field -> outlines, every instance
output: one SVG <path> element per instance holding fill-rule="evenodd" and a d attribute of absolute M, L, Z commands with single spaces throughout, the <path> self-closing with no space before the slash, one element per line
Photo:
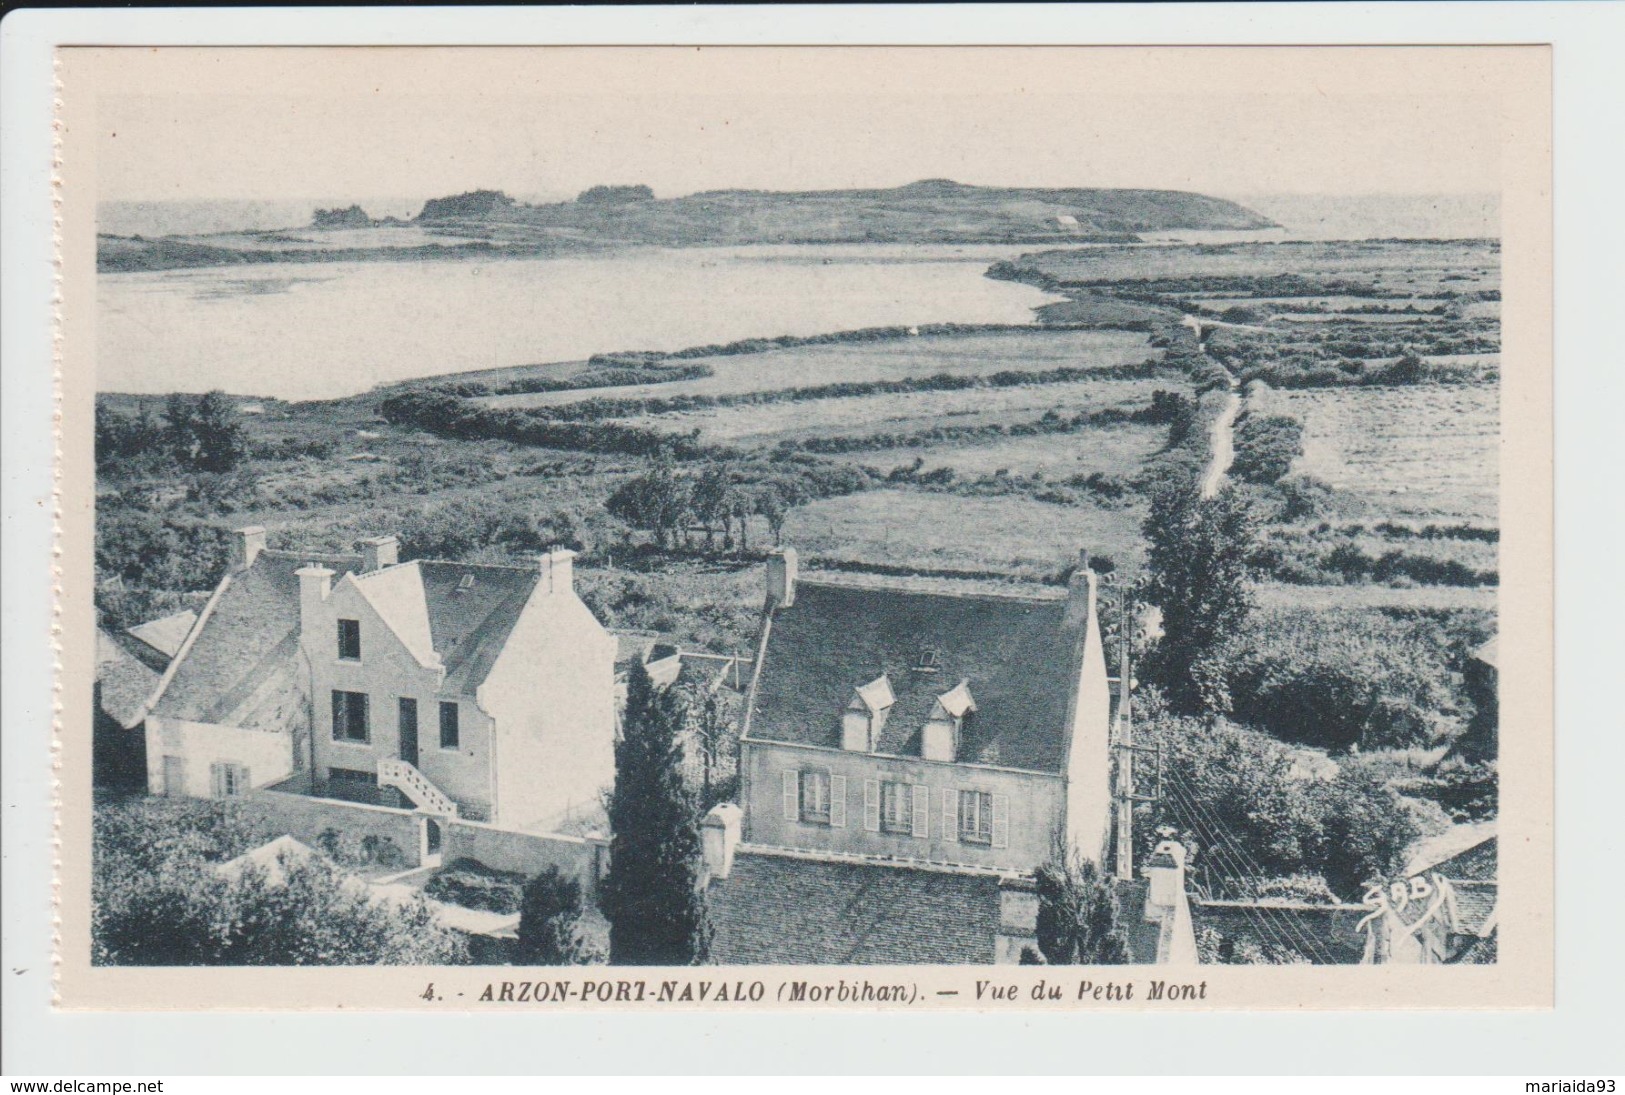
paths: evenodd
<path fill-rule="evenodd" d="M 892 566 L 979 572 L 994 571 L 1029 580 L 1050 580 L 1075 560 L 1081 547 L 1121 565 L 1137 565 L 1143 554 L 1137 527 L 1142 515 L 1137 508 L 1109 509 L 1090 505 L 1059 506 L 1017 497 L 983 498 L 904 490 L 886 489 L 814 502 L 793 511 L 783 537 L 812 559 L 877 562 Z"/>
<path fill-rule="evenodd" d="M 1304 422 L 1304 453 L 1294 468 L 1362 498 L 1391 517 L 1454 517 L 1495 525 L 1498 513 L 1498 389 L 1485 385 L 1344 388 L 1271 392 L 1266 406 L 1272 413 L 1289 413 Z"/>
<path fill-rule="evenodd" d="M 1158 356 L 1143 333 L 1114 330 L 1032 330 L 978 334 L 934 335 L 828 345 L 813 345 L 754 353 L 685 358 L 677 364 L 707 366 L 714 375 L 662 384 L 492 396 L 482 402 L 499 407 L 555 406 L 592 398 L 619 398 L 640 396 L 723 395 L 814 385 L 892 380 L 941 374 L 982 375 L 1006 369 L 1048 370 L 1060 367 L 1097 368 L 1136 363 Z M 552 366 L 487 374 L 493 384 L 507 383 L 533 375 L 563 380 L 585 367 L 583 362 L 574 367 Z"/>
<path fill-rule="evenodd" d="M 985 426 L 1031 421 L 1051 410 L 1072 413 L 1116 407 L 1132 410 L 1149 405 L 1153 391 L 1179 383 L 1175 380 L 1105 380 L 982 390 L 898 393 L 744 405 L 645 416 L 631 421 L 676 433 L 698 431 L 702 441 L 769 445 L 832 436 L 863 436 L 878 433 L 912 433 L 940 426 Z"/>
<path fill-rule="evenodd" d="M 1092 427 L 1060 436 L 1048 435 L 1009 438 L 958 445 L 942 444 L 919 453 L 925 462 L 922 472 L 941 467 L 951 468 L 959 479 L 971 479 L 1008 473 L 1015 475 L 1041 475 L 1053 481 L 1099 472 L 1114 475 L 1130 474 L 1166 444 L 1166 427 L 1130 423 Z M 908 463 L 910 454 L 891 449 L 870 449 L 841 454 L 835 458 L 885 470 Z"/>

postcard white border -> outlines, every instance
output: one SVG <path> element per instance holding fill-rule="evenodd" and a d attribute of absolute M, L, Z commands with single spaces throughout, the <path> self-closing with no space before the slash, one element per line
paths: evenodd
<path fill-rule="evenodd" d="M 1604 328 L 1614 314 L 1622 227 L 1614 194 L 1620 154 L 1585 135 L 1605 128 L 1623 87 L 1613 50 L 1625 21 L 1603 6 L 1464 5 L 1102 8 L 881 9 L 484 10 L 21 12 L 3 23 L 5 310 L 5 665 L 5 1036 L 7 1071 L 236 1072 L 642 1069 L 790 1070 L 869 1069 L 1184 1071 L 1461 1070 L 1578 1070 L 1591 1050 L 1613 1046 L 1602 1024 L 1620 951 L 1618 875 L 1596 841 L 1622 765 L 1617 711 L 1585 683 L 1613 680 L 1619 641 L 1607 595 L 1617 601 L 1618 492 L 1610 480 L 1582 477 L 1619 468 L 1617 351 Z M 49 871 L 49 715 L 48 584 L 41 581 L 50 530 L 50 392 L 38 368 L 50 360 L 49 51 L 56 44 L 555 42 L 921 42 L 937 43 L 1556 42 L 1559 407 L 1559 625 L 1559 994 L 1550 1013 L 1298 1015 L 1246 1014 L 878 1017 L 874 1015 L 558 1015 L 478 1016 L 162 1016 L 49 1014 L 49 895 L 37 883 Z M 634 1060 L 608 1051 L 608 1045 L 636 1036 L 645 1050 Z M 346 1053 L 377 1039 L 393 1047 L 387 1059 Z"/>

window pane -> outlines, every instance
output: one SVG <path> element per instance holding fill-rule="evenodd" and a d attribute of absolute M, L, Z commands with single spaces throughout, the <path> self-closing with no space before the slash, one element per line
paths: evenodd
<path fill-rule="evenodd" d="M 454 749 L 460 746 L 459 706 L 453 702 L 441 702 L 440 707 L 440 747 L 444 749 Z"/>
<path fill-rule="evenodd" d="M 360 628 L 358 620 L 339 619 L 338 624 L 338 651 L 340 659 L 359 660 L 361 656 Z"/>
<path fill-rule="evenodd" d="M 808 771 L 801 774 L 801 791 L 802 813 L 804 818 L 816 820 L 828 820 L 830 811 L 828 774 L 820 771 Z"/>

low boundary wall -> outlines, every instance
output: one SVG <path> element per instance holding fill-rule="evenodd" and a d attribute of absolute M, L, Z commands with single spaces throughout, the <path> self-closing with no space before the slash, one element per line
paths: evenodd
<path fill-rule="evenodd" d="M 393 844 L 402 854 L 406 868 L 423 864 L 427 823 L 433 821 L 441 827 L 441 864 L 469 857 L 491 868 L 533 876 L 553 867 L 581 882 L 585 892 L 596 898 L 599 883 L 608 867 L 608 838 L 517 832 L 463 819 L 450 820 L 419 811 L 314 797 L 294 791 L 268 787 L 255 790 L 248 798 L 261 814 L 294 838 L 316 847 L 324 831 L 335 830 L 347 847 L 371 837 Z"/>

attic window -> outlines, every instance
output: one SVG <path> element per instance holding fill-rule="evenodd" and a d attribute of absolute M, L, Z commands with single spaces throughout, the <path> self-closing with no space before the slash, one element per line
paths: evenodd
<path fill-rule="evenodd" d="M 919 672 L 934 673 L 940 669 L 940 652 L 935 647 L 921 647 L 914 669 Z"/>
<path fill-rule="evenodd" d="M 470 573 L 462 576 L 457 587 L 457 592 L 466 592 L 472 590 L 475 584 L 475 579 L 474 575 Z"/>

